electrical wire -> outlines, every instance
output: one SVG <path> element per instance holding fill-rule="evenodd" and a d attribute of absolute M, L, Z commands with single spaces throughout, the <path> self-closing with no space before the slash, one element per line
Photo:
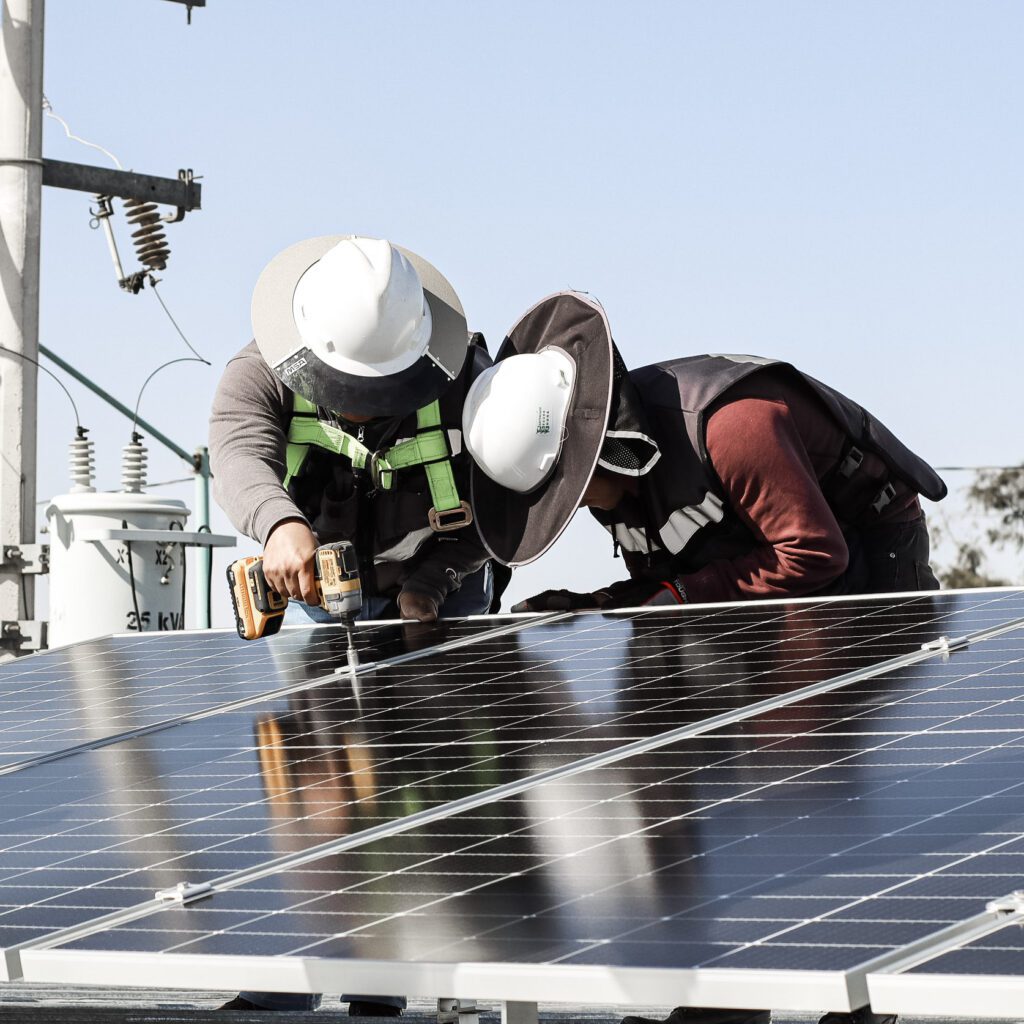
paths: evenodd
<path fill-rule="evenodd" d="M 18 357 L 24 361 L 34 365 L 52 378 L 64 392 L 72 406 L 76 422 L 77 429 L 81 431 L 81 425 L 77 406 L 73 398 L 67 388 L 63 383 L 54 373 L 44 366 L 38 361 L 24 354 L 0 345 L 0 351 Z"/>
<path fill-rule="evenodd" d="M 99 151 L 106 155 L 115 165 L 119 170 L 124 168 L 116 156 L 104 147 L 73 134 L 67 122 L 55 112 L 48 98 L 44 94 L 42 102 L 42 108 L 45 115 L 57 121 L 63 127 L 67 138 Z"/>
<path fill-rule="evenodd" d="M 183 542 L 179 547 L 181 552 L 181 576 L 182 580 L 181 593 L 181 608 L 180 629 L 184 630 L 186 627 L 185 623 L 186 607 L 187 583 L 187 551 L 186 546 Z"/>
<path fill-rule="evenodd" d="M 1019 465 L 1007 466 L 984 465 L 978 466 L 943 466 L 935 467 L 936 471 L 941 472 L 982 472 L 1003 471 L 1024 470 L 1024 465 L 1018 464 Z"/>
<path fill-rule="evenodd" d="M 152 275 L 149 275 L 149 282 L 153 293 L 157 299 L 171 323 L 185 344 L 197 359 L 209 367 L 212 364 L 202 356 L 194 347 L 190 342 L 170 312 L 166 304 L 157 289 L 158 280 Z"/>
<path fill-rule="evenodd" d="M 122 164 L 116 156 L 105 148 L 99 145 L 74 134 L 67 122 L 55 112 L 48 98 L 44 94 L 43 101 L 43 108 L 45 115 L 57 121 L 63 128 L 67 137 L 72 140 L 102 152 L 115 164 L 118 169 L 123 169 Z M 194 357 L 205 365 L 210 366 L 210 362 L 202 356 L 190 342 L 169 310 L 157 288 L 158 280 L 150 273 L 149 283 L 154 294 L 174 328 Z"/>
<path fill-rule="evenodd" d="M 133 563 L 132 542 L 126 540 L 125 543 L 128 555 L 128 565 L 135 619 L 136 630 L 141 633 L 143 630 L 143 625 L 140 613 L 138 599 L 136 581 L 134 571 Z M 129 528 L 126 520 L 122 520 L 122 528 L 126 530 Z"/>
<path fill-rule="evenodd" d="M 187 551 L 185 543 L 178 544 L 180 550 L 182 587 L 181 588 L 181 607 L 180 624 L 179 629 L 184 630 L 185 628 L 186 601 L 187 589 Z M 171 530 L 183 530 L 183 526 L 173 521 L 170 525 Z"/>
<path fill-rule="evenodd" d="M 139 391 L 133 417 L 132 431 L 133 435 L 137 432 L 137 425 L 139 410 L 143 394 L 150 381 L 160 372 L 164 369 L 172 365 L 185 362 L 194 362 L 198 361 L 210 366 L 204 359 L 193 357 L 180 357 L 166 362 L 159 366 L 147 377 Z"/>

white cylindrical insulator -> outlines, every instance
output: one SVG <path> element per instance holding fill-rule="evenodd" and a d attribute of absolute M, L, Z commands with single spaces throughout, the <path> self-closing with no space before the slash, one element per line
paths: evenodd
<path fill-rule="evenodd" d="M 181 501 L 147 494 L 79 493 L 54 497 L 47 511 L 51 555 L 49 583 L 49 645 L 59 646 L 113 633 L 183 629 L 182 580 L 184 550 L 180 545 L 148 540 L 89 540 L 90 534 L 127 528 L 131 532 L 185 529 L 190 509 Z"/>
<path fill-rule="evenodd" d="M 141 493 L 146 485 L 147 450 L 141 443 L 136 436 L 123 450 L 122 461 L 122 491 L 126 493 Z"/>
<path fill-rule="evenodd" d="M 75 438 L 69 445 L 69 455 L 70 475 L 72 486 L 71 493 L 92 492 L 96 491 L 93 485 L 94 473 L 94 446 L 92 441 L 83 434 Z"/>

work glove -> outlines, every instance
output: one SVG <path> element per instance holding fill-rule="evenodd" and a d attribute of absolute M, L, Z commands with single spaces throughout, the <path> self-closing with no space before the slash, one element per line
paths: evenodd
<path fill-rule="evenodd" d="M 603 598 L 602 607 L 612 609 L 647 606 L 686 604 L 685 594 L 677 581 L 671 580 L 665 581 L 638 579 L 629 579 L 616 582 L 596 593 Z"/>
<path fill-rule="evenodd" d="M 519 603 L 512 607 L 512 612 L 573 611 L 575 610 L 600 608 L 605 598 L 601 595 L 590 593 L 580 593 L 562 589 L 560 590 L 548 590 Z"/>
<path fill-rule="evenodd" d="M 402 619 L 413 620 L 427 623 L 436 621 L 438 617 L 438 604 L 433 598 L 427 595 L 413 591 L 403 591 L 398 596 L 398 608 Z"/>

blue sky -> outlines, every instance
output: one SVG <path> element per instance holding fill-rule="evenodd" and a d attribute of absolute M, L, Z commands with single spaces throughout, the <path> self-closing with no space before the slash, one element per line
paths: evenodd
<path fill-rule="evenodd" d="M 455 284 L 473 327 L 486 333 L 493 351 L 517 316 L 541 296 L 570 286 L 590 291 L 604 303 L 623 355 L 630 366 L 703 351 L 749 352 L 789 359 L 865 404 L 935 465 L 1014 463 L 1024 458 L 1019 412 L 1024 353 L 1024 142 L 1024 6 L 1013 2 L 751 2 L 549 3 L 209 0 L 186 28 L 184 7 L 159 0 L 47 0 L 45 93 L 77 134 L 109 148 L 127 168 L 168 176 L 187 166 L 203 176 L 204 209 L 166 229 L 172 252 L 160 292 L 191 340 L 215 368 L 183 363 L 165 370 L 147 389 L 141 413 L 189 449 L 202 441 L 220 366 L 250 338 L 250 291 L 263 265 L 281 248 L 311 234 L 354 232 L 390 238 L 427 256 Z M 44 196 L 41 340 L 131 404 L 149 371 L 186 351 L 151 294 L 130 297 L 117 290 L 103 238 L 88 227 L 88 196 L 48 189 Z M 604 532 L 581 515 L 547 558 L 515 575 L 512 598 L 558 584 L 585 590 L 618 577 Z M 65 450 L 75 422 L 55 384 L 42 380 L 39 498 L 67 490 Z M 129 424 L 69 383 L 98 445 L 99 487 L 114 488 Z M 47 119 L 43 153 L 56 159 L 106 163 Z M 184 465 L 153 448 L 151 480 L 178 478 Z M 229 621 L 218 569 L 216 621 Z M 117 218 L 123 259 L 130 263 L 125 222 Z"/>

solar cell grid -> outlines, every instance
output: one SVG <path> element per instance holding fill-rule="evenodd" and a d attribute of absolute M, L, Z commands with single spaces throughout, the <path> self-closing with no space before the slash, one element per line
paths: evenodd
<path fill-rule="evenodd" d="M 881 655 L 904 652 L 944 630 L 963 632 L 1003 620 L 1022 610 L 1019 595 L 913 597 L 899 602 L 851 601 L 603 617 L 591 615 L 502 637 L 484 636 L 477 644 L 364 675 L 358 701 L 345 680 L 173 728 L 164 733 L 117 744 L 0 779 L 0 797 L 8 811 L 0 854 L 0 940 L 6 946 L 28 940 L 54 926 L 88 920 L 115 903 L 124 906 L 146 899 L 154 889 L 252 867 L 273 858 L 382 823 L 636 739 L 878 660 Z"/>
<path fill-rule="evenodd" d="M 1017 978 L 1024 982 L 1024 928 L 1019 919 L 995 932 L 908 969 L 907 973 L 917 975 L 967 974 L 972 975 L 1001 975 Z"/>
<path fill-rule="evenodd" d="M 353 961 L 540 964 L 554 966 L 848 972 L 975 911 L 979 902 L 1019 887 L 1024 858 L 1024 629 L 937 659 L 738 723 L 733 727 L 531 789 L 516 797 L 249 883 L 190 906 L 165 911 L 68 944 L 71 951 L 328 958 L 352 977 Z M 737 990 L 735 978 L 721 990 L 724 1004 L 751 1005 Z"/>
<path fill-rule="evenodd" d="M 326 626 L 300 630 L 289 629 L 265 642 L 246 643 L 232 631 L 197 633 L 154 633 L 104 638 L 0 664 L 0 771 L 83 744 L 174 721 L 270 691 L 327 676 L 346 663 L 346 638 L 342 627 Z M 364 661 L 377 661 L 409 651 L 409 630 L 395 624 L 359 624 L 355 643 Z M 433 645 L 491 630 L 504 621 L 492 619 L 484 621 L 450 621 L 432 627 L 428 638 Z"/>
<path fill-rule="evenodd" d="M 1019 912 L 1002 919 L 1006 922 L 1000 928 L 994 914 L 982 912 L 964 923 L 959 939 L 949 934 L 930 951 L 922 950 L 882 971 L 869 974 L 867 980 L 872 1001 L 886 1007 L 886 1012 L 1018 1020 L 1024 993 L 1024 930 Z M 975 901 L 975 909 L 983 905 Z"/>

